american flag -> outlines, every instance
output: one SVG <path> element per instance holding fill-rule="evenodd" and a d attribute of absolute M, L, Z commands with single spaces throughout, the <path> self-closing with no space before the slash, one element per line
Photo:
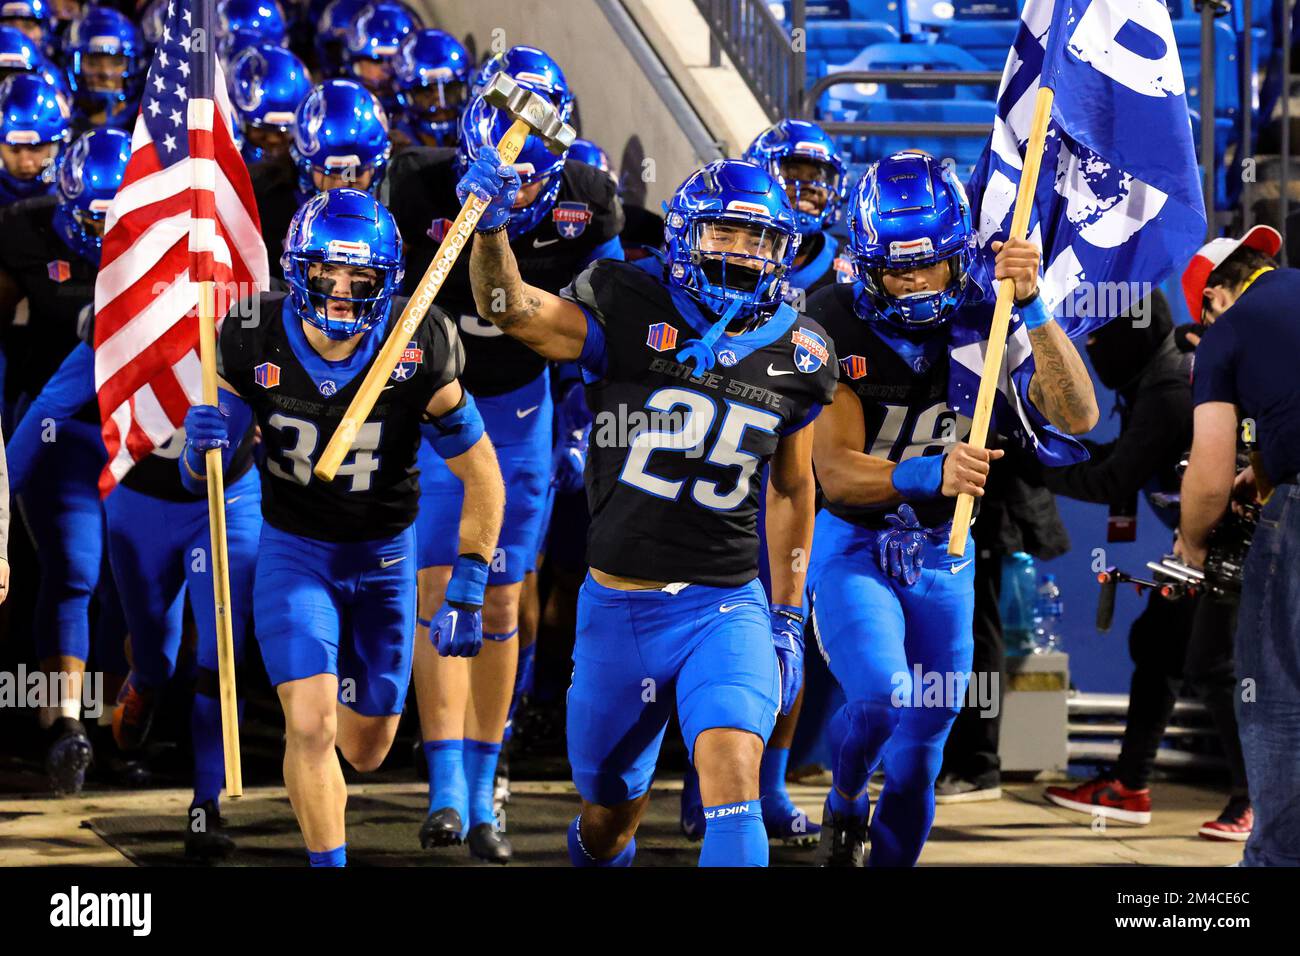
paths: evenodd
<path fill-rule="evenodd" d="M 199 282 L 214 281 L 218 321 L 233 301 L 269 287 L 267 259 L 249 175 L 231 134 L 232 111 L 215 48 L 211 0 L 169 0 L 164 28 L 148 74 L 124 181 L 109 210 L 95 295 L 95 376 L 108 461 L 99 481 L 100 495 L 107 495 L 135 463 L 171 439 L 191 404 L 201 401 L 201 365 L 198 352 Z"/>

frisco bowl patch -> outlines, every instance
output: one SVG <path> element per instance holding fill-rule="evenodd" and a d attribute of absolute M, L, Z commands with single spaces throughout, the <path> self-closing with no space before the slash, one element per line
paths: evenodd
<path fill-rule="evenodd" d="M 405 381 L 412 376 L 423 359 L 423 350 L 412 340 L 403 351 L 400 359 L 389 378 L 394 381 Z"/>
<path fill-rule="evenodd" d="M 811 374 L 822 368 L 829 359 L 829 351 L 824 340 L 816 333 L 803 327 L 799 327 L 791 334 L 794 345 L 794 364 L 799 371 Z"/>
<path fill-rule="evenodd" d="M 587 203 L 574 201 L 558 202 L 552 210 L 552 219 L 556 226 L 557 231 L 562 238 L 573 239 L 581 235 L 594 216 Z"/>

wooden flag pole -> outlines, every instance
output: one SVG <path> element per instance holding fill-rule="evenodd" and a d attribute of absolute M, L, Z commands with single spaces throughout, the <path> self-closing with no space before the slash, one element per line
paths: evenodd
<path fill-rule="evenodd" d="M 996 301 L 968 443 L 974 447 L 983 449 L 986 445 L 998 383 L 1001 373 L 1016 286 L 1011 278 L 1004 278 L 999 282 Z M 1030 134 L 1015 204 L 1009 238 L 1025 240 L 1043 157 L 1054 96 L 1053 89 L 1041 86 L 1037 93 Z M 974 505 L 974 496 L 964 493 L 958 496 L 947 550 L 949 555 L 960 556 L 965 553 Z"/>
<path fill-rule="evenodd" d="M 210 534 L 209 566 L 212 572 L 220 696 L 227 795 L 233 798 L 242 797 L 242 772 L 239 739 L 234 650 L 230 610 L 230 592 L 222 451 L 218 448 L 205 452 Z M 202 373 L 202 399 L 204 404 L 218 406 L 218 390 L 216 366 L 216 325 L 213 281 L 199 282 L 199 338 Z"/>
<path fill-rule="evenodd" d="M 426 271 L 371 366 L 314 468 L 315 476 L 327 481 L 332 481 L 355 441 L 358 431 L 369 415 L 408 344 L 461 253 L 468 244 L 482 215 L 489 205 L 471 194 L 467 198 L 432 259 Z M 516 119 L 497 146 L 502 165 L 513 164 L 531 132 L 528 122 Z"/>

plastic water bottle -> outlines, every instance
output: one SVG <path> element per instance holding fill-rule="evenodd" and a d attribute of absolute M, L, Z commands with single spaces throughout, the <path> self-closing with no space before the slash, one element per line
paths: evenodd
<path fill-rule="evenodd" d="M 999 609 L 1003 627 L 1006 654 L 1013 656 L 1021 656 L 1032 652 L 1034 645 L 1034 626 L 1033 613 L 1038 581 L 1038 576 L 1033 557 L 1023 551 L 1004 556 Z"/>
<path fill-rule="evenodd" d="M 1034 653 L 1058 653 L 1062 651 L 1064 638 L 1062 620 L 1063 608 L 1060 589 L 1056 583 L 1055 574 L 1044 574 L 1037 590 L 1033 616 L 1033 635 Z"/>

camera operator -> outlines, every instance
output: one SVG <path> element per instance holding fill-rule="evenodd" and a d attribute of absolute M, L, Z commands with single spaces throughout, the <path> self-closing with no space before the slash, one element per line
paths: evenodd
<path fill-rule="evenodd" d="M 1236 646 L 1239 685 L 1236 708 L 1256 823 L 1241 863 L 1252 866 L 1300 865 L 1300 636 L 1300 466 L 1300 377 L 1296 373 L 1300 333 L 1294 310 L 1300 299 L 1300 270 L 1277 268 L 1274 259 L 1282 239 L 1271 227 L 1256 226 L 1242 240 L 1216 239 L 1202 248 L 1184 274 L 1184 289 L 1194 315 L 1201 310 L 1206 328 L 1196 352 L 1193 382 L 1194 434 L 1190 461 L 1182 483 L 1180 533 L 1174 551 L 1192 567 L 1205 567 L 1211 531 L 1224 516 L 1232 496 L 1258 496 L 1264 505 L 1244 565 Z M 1254 465 L 1237 475 L 1237 435 L 1241 424 L 1258 445 Z"/>
<path fill-rule="evenodd" d="M 1233 608 L 1202 597 L 1168 600 L 1152 589 L 1146 608 L 1129 629 L 1129 647 L 1134 666 L 1122 748 L 1114 768 L 1077 787 L 1049 787 L 1044 795 L 1052 804 L 1140 826 L 1151 818 L 1150 776 L 1181 685 L 1195 690 L 1210 711 L 1232 776 L 1229 802 L 1217 819 L 1204 823 L 1198 833 L 1208 839 L 1245 841 L 1251 831 L 1252 815 L 1233 706 L 1235 685 L 1232 657 Z M 1164 296 L 1157 290 L 1134 309 L 1093 333 L 1086 342 L 1090 359 L 1102 384 L 1115 391 L 1121 431 L 1116 439 L 1104 445 L 1086 441 L 1091 458 L 1080 464 L 1042 471 L 1045 485 L 1056 494 L 1111 506 L 1108 541 L 1134 540 L 1138 493 L 1145 492 L 1156 513 L 1172 531 L 1177 526 L 1177 508 L 1169 503 L 1178 486 L 1177 469 L 1192 440 L 1191 358 L 1176 347 L 1171 314 Z"/>

